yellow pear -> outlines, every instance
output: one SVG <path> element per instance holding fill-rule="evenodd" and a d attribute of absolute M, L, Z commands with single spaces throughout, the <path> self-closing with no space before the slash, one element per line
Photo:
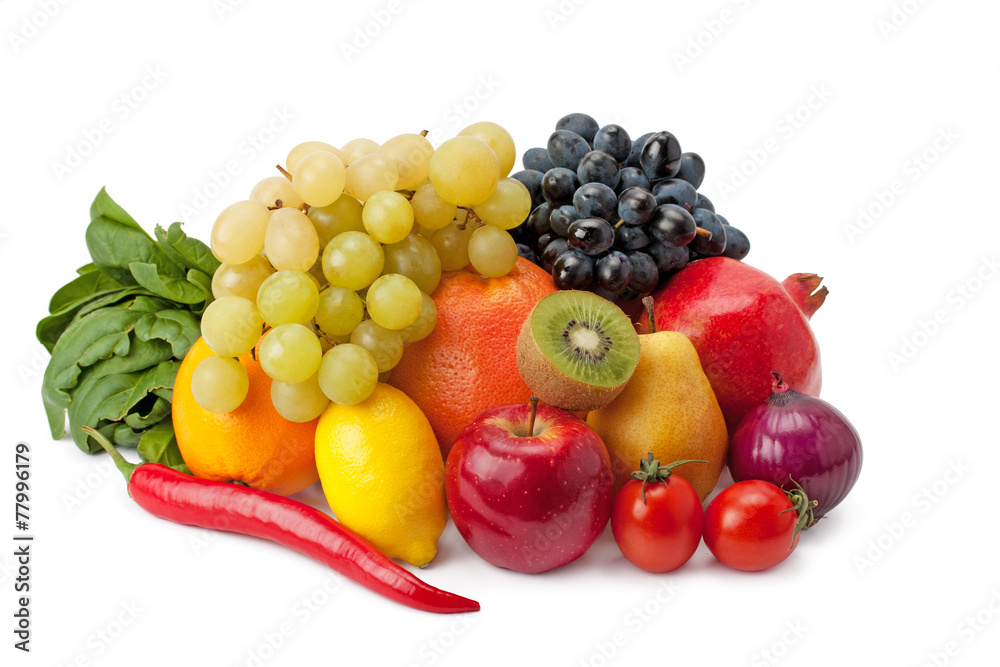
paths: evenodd
<path fill-rule="evenodd" d="M 717 483 L 726 462 L 728 439 L 725 421 L 713 391 L 702 368 L 697 352 L 687 337 L 679 332 L 662 331 L 639 336 L 640 358 L 634 373 L 622 392 L 609 404 L 588 414 L 587 422 L 604 440 L 610 455 L 617 489 L 623 485 L 649 451 L 664 464 L 683 459 L 705 460 L 710 463 L 689 463 L 675 469 L 674 473 L 690 482 L 703 501 Z"/>

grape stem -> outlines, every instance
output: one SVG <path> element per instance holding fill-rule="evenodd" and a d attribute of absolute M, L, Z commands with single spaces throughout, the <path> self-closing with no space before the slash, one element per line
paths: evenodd
<path fill-rule="evenodd" d="M 418 134 L 422 137 L 427 137 L 427 136 L 429 133 L 429 131 L 425 129 Z"/>
<path fill-rule="evenodd" d="M 463 210 L 467 212 L 466 219 L 456 227 L 459 229 L 464 231 L 470 221 L 474 221 L 480 226 L 485 226 L 485 224 L 477 214 L 473 211 L 471 207 L 457 207 L 461 210 Z"/>
<path fill-rule="evenodd" d="M 619 227 L 625 223 L 626 222 L 622 219 L 618 219 L 620 220 L 614 225 L 614 229 L 618 229 Z"/>
<path fill-rule="evenodd" d="M 272 211 L 275 210 L 279 209 L 283 207 L 283 200 L 279 199 L 275 199 L 275 205 L 273 206 L 269 206 L 268 209 Z"/>
<path fill-rule="evenodd" d="M 698 227 L 696 230 L 696 235 L 704 237 L 709 238 L 713 235 L 708 229 Z"/>
<path fill-rule="evenodd" d="M 290 181 L 292 181 L 292 175 L 284 168 L 279 164 L 275 165 L 279 172 L 283 175 Z"/>

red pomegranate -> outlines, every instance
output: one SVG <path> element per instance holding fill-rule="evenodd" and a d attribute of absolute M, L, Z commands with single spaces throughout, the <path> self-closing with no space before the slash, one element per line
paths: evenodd
<path fill-rule="evenodd" d="M 823 303 L 828 293 L 827 287 L 819 287 L 822 278 L 814 274 L 794 274 L 781 283 L 762 271 L 737 260 L 721 257 L 698 260 L 674 275 L 654 294 L 654 313 L 657 329 L 679 331 L 689 338 L 697 350 L 704 370 L 714 390 L 731 434 L 749 409 L 766 401 L 770 394 L 770 372 L 776 369 L 802 393 L 818 396 L 821 388 L 820 352 L 808 320 Z"/>

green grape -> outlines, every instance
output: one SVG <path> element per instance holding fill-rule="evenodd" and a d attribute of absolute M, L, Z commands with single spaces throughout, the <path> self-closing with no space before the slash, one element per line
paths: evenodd
<path fill-rule="evenodd" d="M 491 225 L 486 225 L 474 231 L 470 238 L 468 245 L 469 258 L 475 270 L 487 277 L 498 277 L 507 275 L 516 263 L 518 253 L 516 243 L 507 231 Z"/>
<path fill-rule="evenodd" d="M 380 245 L 366 233 L 350 231 L 339 234 L 326 246 L 322 257 L 324 274 L 331 285 L 343 287 L 356 291 L 366 288 L 380 275 L 384 262 L 384 254 Z"/>
<path fill-rule="evenodd" d="M 385 156 L 374 153 L 359 158 L 350 164 L 346 171 L 345 192 L 363 202 L 377 192 L 384 190 L 395 191 L 398 178 L 398 172 L 394 162 Z"/>
<path fill-rule="evenodd" d="M 213 276 L 212 283 L 212 290 L 214 298 L 220 298 L 224 296 L 240 296 L 255 302 L 257 293 L 262 282 L 269 276 L 274 273 L 274 269 L 263 255 L 256 255 L 247 263 L 232 265 L 223 262 L 218 268 Z"/>
<path fill-rule="evenodd" d="M 314 316 L 319 304 L 318 290 L 313 278 L 307 274 L 299 271 L 282 270 L 275 273 L 264 280 L 258 292 L 256 301 L 258 310 L 264 321 L 272 327 L 290 323 L 307 324 Z"/>
<path fill-rule="evenodd" d="M 400 274 L 386 274 L 375 280 L 369 288 L 366 297 L 366 308 L 371 319 L 386 329 L 397 330 L 405 328 L 414 322 L 420 313 L 422 302 L 420 290 L 412 280 Z"/>
<path fill-rule="evenodd" d="M 415 233 L 411 233 L 401 241 L 383 247 L 385 258 L 382 274 L 394 273 L 404 275 L 414 281 L 421 291 L 432 293 L 441 279 L 441 262 L 434 247 L 429 240 Z"/>
<path fill-rule="evenodd" d="M 434 150 L 432 145 L 425 137 L 418 134 L 403 134 L 387 140 L 376 152 L 391 159 L 396 165 L 399 177 L 395 189 L 412 189 L 427 176 L 429 169 L 429 162 Z"/>
<path fill-rule="evenodd" d="M 433 230 L 440 229 L 448 225 L 455 218 L 457 211 L 456 205 L 446 201 L 440 197 L 432 184 L 429 183 L 418 188 L 410 200 L 411 206 L 413 210 L 415 223 L 427 229 Z"/>
<path fill-rule="evenodd" d="M 293 187 L 290 181 L 285 176 L 275 176 L 265 178 L 256 184 L 250 193 L 250 199 L 260 202 L 270 209 L 277 206 L 279 200 L 282 207 L 293 208 L 297 209 L 302 207 L 304 203 Z"/>
<path fill-rule="evenodd" d="M 355 231 L 364 232 L 365 230 L 362 220 L 362 204 L 349 195 L 343 194 L 333 203 L 324 207 L 311 206 L 306 214 L 313 223 L 318 235 L 320 248 L 324 248 L 337 235 L 345 231 Z"/>
<path fill-rule="evenodd" d="M 371 354 L 364 348 L 358 345 L 347 343 L 338 345 L 326 352 L 323 356 L 318 375 L 319 384 L 324 394 L 333 402 L 343 405 L 352 405 L 362 402 L 370 396 L 376 387 L 378 376 L 377 365 Z"/>
<path fill-rule="evenodd" d="M 497 156 L 489 145 L 476 137 L 466 136 L 458 136 L 446 141 L 436 150 L 431 159 L 429 175 L 430 180 L 438 194 L 446 200 L 460 206 L 473 206 L 484 201 L 491 195 L 499 180 L 500 170 Z"/>
<path fill-rule="evenodd" d="M 225 357 L 237 357 L 251 351 L 259 340 L 263 326 L 263 321 L 254 303 L 247 299 L 237 296 L 226 296 L 215 300 L 204 311 L 201 322 L 201 334 L 206 343 L 215 354 Z"/>
<path fill-rule="evenodd" d="M 319 304 L 315 316 L 316 323 L 323 333 L 332 337 L 349 335 L 362 322 L 364 315 L 364 303 L 357 293 L 344 287 L 330 286 L 319 293 Z"/>
<path fill-rule="evenodd" d="M 476 226 L 472 223 L 466 224 L 464 217 L 460 215 L 461 220 L 454 221 L 449 225 L 433 234 L 430 240 L 436 251 L 443 271 L 453 271 L 462 269 L 469 263 L 468 248 L 469 239 Z M 458 225 L 466 225 L 464 230 Z"/>
<path fill-rule="evenodd" d="M 290 384 L 303 382 L 316 373 L 320 365 L 322 357 L 321 345 L 314 332 L 304 325 L 291 323 L 279 325 L 267 333 L 260 342 L 258 359 L 264 372 L 273 380 Z"/>
<path fill-rule="evenodd" d="M 319 151 L 325 151 L 334 154 L 344 162 L 343 154 L 339 149 L 327 143 L 319 141 L 308 141 L 299 144 L 292 148 L 286 159 L 285 168 L 291 174 L 300 160 L 306 155 L 312 152 Z"/>
<path fill-rule="evenodd" d="M 270 263 L 278 270 L 287 270 L 308 271 L 314 264 L 319 254 L 319 239 L 315 228 L 309 218 L 303 212 L 290 208 L 283 208 L 273 212 L 266 229 L 264 240 L 264 251 Z"/>
<path fill-rule="evenodd" d="M 417 341 L 427 337 L 433 330 L 437 321 L 437 310 L 436 305 L 432 298 L 426 292 L 421 292 L 422 304 L 420 313 L 415 321 L 411 325 L 399 331 L 405 343 Z"/>
<path fill-rule="evenodd" d="M 288 421 L 300 423 L 311 421 L 319 417 L 329 404 L 329 400 L 319 387 L 318 372 L 302 382 L 291 384 L 276 381 L 272 381 L 270 390 L 272 404 L 280 415 Z"/>
<path fill-rule="evenodd" d="M 465 128 L 459 132 L 457 136 L 470 136 L 478 138 L 488 144 L 497 156 L 499 164 L 499 175 L 503 177 L 508 175 L 516 163 L 517 155 L 513 138 L 502 126 L 491 122 L 479 122 Z"/>
<path fill-rule="evenodd" d="M 494 192 L 487 200 L 473 207 L 473 211 L 486 223 L 507 230 L 515 228 L 526 220 L 531 211 L 531 196 L 526 186 L 516 179 L 501 178 Z"/>
<path fill-rule="evenodd" d="M 234 203 L 222 211 L 214 223 L 211 234 L 211 250 L 218 260 L 231 264 L 241 264 L 249 261 L 263 250 L 265 230 L 272 213 L 266 206 L 257 201 L 249 200 Z"/>
<path fill-rule="evenodd" d="M 233 411 L 243 403 L 249 390 L 249 379 L 245 367 L 235 359 L 230 357 L 210 356 L 201 361 L 191 375 L 191 393 L 198 405 L 207 411 L 215 413 L 225 413 Z"/>
<path fill-rule="evenodd" d="M 403 355 L 403 339 L 400 332 L 387 329 L 379 325 L 373 320 L 365 320 L 358 325 L 351 334 L 350 343 L 361 346 L 369 351 L 374 359 L 379 373 L 387 372 L 397 365 Z"/>
<path fill-rule="evenodd" d="M 341 152 L 346 167 L 363 156 L 376 153 L 379 147 L 379 144 L 369 139 L 363 138 L 358 138 L 350 141 L 343 145 Z"/>
<path fill-rule="evenodd" d="M 342 194 L 346 180 L 346 170 L 340 158 L 331 152 L 323 151 L 315 151 L 302 157 L 292 173 L 292 185 L 304 201 L 311 206 L 326 206 L 333 203 Z"/>
<path fill-rule="evenodd" d="M 383 383 L 388 383 L 391 375 L 391 370 L 381 373 L 379 373 L 377 377 L 378 378 L 378 382 Z"/>
<path fill-rule="evenodd" d="M 372 195 L 363 206 L 362 218 L 365 229 L 376 241 L 385 244 L 389 244 L 398 242 L 405 238 L 412 230 L 414 218 L 413 210 L 408 200 L 398 193 L 391 191 L 380 191 Z"/>

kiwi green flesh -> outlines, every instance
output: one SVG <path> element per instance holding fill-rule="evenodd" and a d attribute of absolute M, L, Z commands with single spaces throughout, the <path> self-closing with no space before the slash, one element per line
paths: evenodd
<path fill-rule="evenodd" d="M 639 340 L 631 321 L 619 307 L 603 298 L 589 292 L 569 290 L 557 292 L 543 298 L 537 303 L 530 316 L 531 333 L 540 351 L 558 371 L 583 384 L 598 387 L 615 387 L 623 384 L 631 377 L 639 358 Z"/>

